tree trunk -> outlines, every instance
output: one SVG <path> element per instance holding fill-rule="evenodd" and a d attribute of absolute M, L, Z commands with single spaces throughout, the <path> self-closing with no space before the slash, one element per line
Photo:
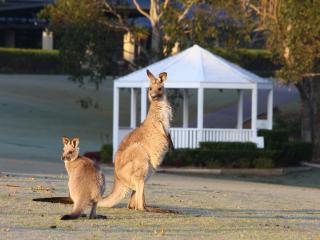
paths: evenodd
<path fill-rule="evenodd" d="M 159 24 L 154 25 L 156 26 L 152 26 L 152 36 L 151 47 L 153 54 L 154 52 L 156 56 L 157 55 L 160 53 L 160 38 L 161 40 L 159 28 L 157 25 Z"/>
<path fill-rule="evenodd" d="M 296 85 L 299 91 L 301 100 L 301 136 L 302 140 L 308 142 L 312 142 L 314 146 L 313 151 L 313 162 L 320 162 L 320 79 L 312 78 L 314 79 L 308 78 L 309 79 L 304 79 Z"/>
<path fill-rule="evenodd" d="M 314 125 L 313 130 L 314 130 L 313 139 L 314 146 L 313 155 L 313 161 L 319 163 L 320 163 L 320 79 L 314 79 L 314 84 L 313 82 L 314 88 L 314 122 L 313 120 Z"/>

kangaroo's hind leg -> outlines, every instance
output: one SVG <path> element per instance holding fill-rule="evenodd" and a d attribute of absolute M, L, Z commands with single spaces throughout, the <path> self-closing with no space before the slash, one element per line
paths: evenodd
<path fill-rule="evenodd" d="M 97 215 L 96 212 L 97 204 L 98 204 L 97 202 L 93 202 L 92 204 L 91 213 L 90 211 L 89 219 L 107 219 L 107 217 L 102 215 Z"/>
<path fill-rule="evenodd" d="M 136 192 L 137 191 L 133 190 L 132 191 L 129 203 L 128 204 L 128 208 L 131 209 L 135 209 L 136 203 L 136 199 L 134 198 L 136 198 L 135 194 L 136 196 Z"/>
<path fill-rule="evenodd" d="M 136 186 L 135 203 L 135 209 L 137 210 L 144 211 L 146 210 L 145 206 L 144 189 L 144 179 L 140 179 L 142 180 L 138 180 Z"/>
<path fill-rule="evenodd" d="M 70 220 L 75 219 L 81 216 L 82 213 L 84 209 L 87 204 L 88 203 L 82 202 L 77 201 L 77 202 L 74 203 L 73 210 L 71 214 L 68 214 L 61 217 L 61 220 Z"/>

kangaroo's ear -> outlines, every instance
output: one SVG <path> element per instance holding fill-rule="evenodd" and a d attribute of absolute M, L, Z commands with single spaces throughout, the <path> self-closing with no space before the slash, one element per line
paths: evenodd
<path fill-rule="evenodd" d="M 71 144 L 74 148 L 78 147 L 79 143 L 79 139 L 80 138 L 76 137 L 72 139 Z"/>
<path fill-rule="evenodd" d="M 62 142 L 65 146 L 66 145 L 70 143 L 70 139 L 64 136 L 63 138 L 62 136 Z"/>
<path fill-rule="evenodd" d="M 165 72 L 163 72 L 159 74 L 160 83 L 164 83 L 162 82 L 166 81 L 167 77 L 167 73 Z"/>
<path fill-rule="evenodd" d="M 152 83 L 156 83 L 157 79 L 148 69 L 147 71 L 147 75 L 149 79 L 151 82 Z"/>

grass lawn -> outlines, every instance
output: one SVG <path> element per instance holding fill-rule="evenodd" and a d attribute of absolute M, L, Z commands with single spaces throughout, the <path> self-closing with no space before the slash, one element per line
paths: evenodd
<path fill-rule="evenodd" d="M 320 239 L 320 209 L 319 205 L 320 193 L 319 185 L 314 187 L 313 183 L 319 184 L 320 170 L 315 170 L 309 174 L 303 172 L 297 183 L 291 180 L 297 178 L 290 175 L 279 178 L 272 178 L 264 182 L 260 179 L 236 177 L 231 178 L 219 177 L 207 177 L 161 174 L 154 175 L 147 184 L 146 191 L 146 200 L 149 204 L 178 211 L 180 214 L 160 214 L 139 212 L 125 209 L 128 199 L 123 200 L 120 205 L 111 209 L 98 209 L 98 214 L 107 215 L 108 220 L 95 220 L 81 219 L 73 221 L 59 221 L 60 216 L 71 211 L 71 205 L 32 202 L 31 199 L 37 197 L 65 196 L 67 191 L 67 179 L 65 175 L 8 175 L 2 174 L 0 178 L 0 233 L 2 239 L 132 239 L 273 239 Z M 107 192 L 111 189 L 112 169 L 103 169 L 107 177 Z"/>

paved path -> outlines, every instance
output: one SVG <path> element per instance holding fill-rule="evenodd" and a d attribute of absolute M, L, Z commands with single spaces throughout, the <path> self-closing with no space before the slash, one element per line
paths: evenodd
<path fill-rule="evenodd" d="M 85 219 L 64 222 L 59 220 L 61 215 L 70 211 L 72 206 L 68 205 L 32 202 L 31 199 L 37 197 L 66 196 L 67 175 L 21 174 L 2 174 L 0 178 L 0 231 L 1 239 L 156 239 L 295 239 L 320 239 L 320 207 L 319 203 L 320 195 L 320 188 L 295 186 L 299 185 L 299 181 L 306 181 L 306 175 L 300 178 L 296 176 L 291 176 L 291 181 L 281 178 L 276 178 L 275 184 L 259 183 L 259 179 L 253 178 L 218 178 L 163 174 L 155 174 L 147 184 L 146 195 L 147 203 L 154 205 L 179 211 L 181 214 L 161 214 L 137 212 L 125 208 L 128 199 L 123 200 L 120 205 L 112 209 L 98 209 L 99 214 L 108 215 L 108 220 L 89 220 Z M 107 179 L 107 192 L 111 189 L 112 172 L 111 168 L 104 168 Z M 319 180 L 320 170 L 308 174 Z M 287 183 L 293 186 L 284 185 Z"/>

